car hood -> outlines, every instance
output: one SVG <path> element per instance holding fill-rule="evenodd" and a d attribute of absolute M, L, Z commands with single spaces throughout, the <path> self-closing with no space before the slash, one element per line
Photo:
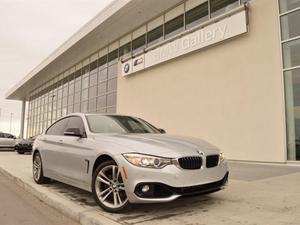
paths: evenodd
<path fill-rule="evenodd" d="M 219 153 L 219 150 L 214 146 L 203 140 L 194 138 L 161 134 L 112 134 L 108 135 L 98 135 L 109 141 L 124 147 L 125 148 L 120 149 L 118 153 L 122 153 L 135 152 L 140 153 L 160 156 L 165 157 L 177 157 L 199 155 L 199 151 L 206 155 L 217 154 Z"/>

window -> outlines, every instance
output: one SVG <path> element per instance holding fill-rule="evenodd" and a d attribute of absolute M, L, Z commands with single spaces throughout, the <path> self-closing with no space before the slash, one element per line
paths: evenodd
<path fill-rule="evenodd" d="M 231 10 L 239 5 L 239 0 L 212 0 L 210 1 L 211 5 L 211 16 L 214 17 L 224 13 Z"/>
<path fill-rule="evenodd" d="M 73 105 L 69 105 L 67 108 L 68 114 L 73 113 L 74 112 Z"/>
<path fill-rule="evenodd" d="M 92 86 L 97 84 L 97 73 L 94 73 L 90 75 L 90 77 L 89 84 L 90 82 L 89 86 Z"/>
<path fill-rule="evenodd" d="M 284 68 L 288 68 L 298 66 L 300 66 L 300 39 L 298 39 L 296 40 L 290 41 L 283 44 L 283 56 Z"/>
<path fill-rule="evenodd" d="M 81 112 L 86 113 L 88 110 L 88 101 L 84 101 L 86 102 L 82 102 L 81 105 Z"/>
<path fill-rule="evenodd" d="M 81 101 L 81 94 L 82 93 L 79 92 L 75 93 L 74 98 L 74 102 L 77 103 Z"/>
<path fill-rule="evenodd" d="M 98 97 L 97 100 L 97 107 L 98 109 L 103 108 L 107 107 L 106 106 L 106 96 L 100 96 L 102 97 Z"/>
<path fill-rule="evenodd" d="M 75 92 L 77 92 L 81 90 L 81 77 L 77 77 L 79 78 L 76 78 L 75 83 Z"/>
<path fill-rule="evenodd" d="M 97 96 L 97 86 L 93 86 L 89 88 L 89 99 L 94 98 Z"/>
<path fill-rule="evenodd" d="M 105 82 L 101 82 L 103 83 L 99 83 L 98 86 L 98 96 L 101 96 L 106 94 L 107 83 Z"/>
<path fill-rule="evenodd" d="M 282 39 L 283 40 L 285 40 L 290 39 L 295 37 L 300 36 L 300 10 L 298 10 L 294 12 L 283 16 L 281 18 Z"/>
<path fill-rule="evenodd" d="M 102 82 L 107 80 L 107 74 L 108 70 L 109 69 L 105 68 L 99 72 L 98 78 L 98 82 Z"/>
<path fill-rule="evenodd" d="M 164 21 L 164 16 L 160 16 L 155 19 L 151 21 L 147 24 L 147 31 L 148 29 L 147 36 L 147 45 L 149 46 L 157 43 L 163 40 L 164 38 L 163 34 L 164 32 L 164 25 L 163 27 Z"/>
<path fill-rule="evenodd" d="M 154 126 L 150 125 L 142 120 L 136 118 L 125 116 L 109 116 L 95 115 L 91 115 L 86 117 L 91 131 L 95 133 L 159 133 L 159 132 Z"/>
<path fill-rule="evenodd" d="M 80 69 L 76 71 L 75 74 L 75 78 L 80 77 L 82 75 L 81 70 L 82 69 Z"/>
<path fill-rule="evenodd" d="M 80 112 L 80 103 L 76 103 L 75 105 L 74 103 L 74 112 Z"/>
<path fill-rule="evenodd" d="M 69 117 L 67 118 L 68 122 L 65 130 L 69 129 L 70 128 L 77 128 L 79 129 L 81 134 L 83 134 L 85 131 L 84 124 L 82 118 L 81 118 L 77 116 L 71 116 L 73 117 Z"/>
<path fill-rule="evenodd" d="M 163 40 L 163 25 L 162 25 L 158 27 L 153 29 L 154 30 L 149 31 L 147 35 L 147 40 L 148 46 L 156 43 Z"/>
<path fill-rule="evenodd" d="M 104 66 L 106 66 L 107 62 L 107 55 L 103 56 L 102 57 L 98 59 L 98 65 L 99 67 Z"/>
<path fill-rule="evenodd" d="M 280 9 L 280 13 L 283 13 L 299 7 L 300 7 L 300 0 L 279 0 Z"/>
<path fill-rule="evenodd" d="M 92 99 L 90 99 L 88 105 L 88 112 L 96 112 L 96 108 L 97 102 L 96 98 Z"/>
<path fill-rule="evenodd" d="M 98 60 L 96 60 L 91 63 L 90 64 L 90 70 L 92 71 L 96 69 L 97 69 L 98 65 Z"/>
<path fill-rule="evenodd" d="M 74 80 L 70 82 L 69 85 L 69 95 L 73 95 L 74 91 Z"/>
<path fill-rule="evenodd" d="M 88 99 L 88 89 L 84 89 L 86 90 L 83 90 L 81 96 L 81 100 L 84 101 Z"/>
<path fill-rule="evenodd" d="M 131 42 L 128 43 L 120 47 L 119 51 L 119 55 L 120 57 L 127 54 L 131 52 Z"/>
<path fill-rule="evenodd" d="M 117 64 L 113 64 L 115 65 L 111 65 L 108 69 L 108 79 L 114 78 L 117 77 Z"/>
<path fill-rule="evenodd" d="M 65 129 L 67 125 L 68 120 L 66 119 L 68 118 L 63 118 L 65 119 L 60 120 L 51 126 L 46 132 L 47 135 L 56 135 L 63 136 L 64 134 Z"/>
<path fill-rule="evenodd" d="M 179 32 L 183 31 L 184 27 L 184 19 L 183 15 L 181 15 L 171 20 L 165 24 L 165 34 L 166 38 L 167 38 L 179 33 Z"/>
<path fill-rule="evenodd" d="M 118 58 L 118 49 L 117 49 L 113 51 L 108 54 L 108 62 L 110 62 Z"/>
<path fill-rule="evenodd" d="M 107 106 L 115 106 L 116 104 L 116 100 L 117 98 L 116 93 L 112 93 L 108 95 L 107 98 Z"/>
<path fill-rule="evenodd" d="M 194 26 L 207 20 L 208 20 L 208 1 L 205 1 L 205 2 L 193 8 L 188 10 L 185 15 L 186 23 L 186 27 L 189 28 L 193 27 Z"/>
<path fill-rule="evenodd" d="M 112 92 L 117 90 L 117 78 L 116 78 L 109 80 L 107 85 L 108 91 L 108 92 Z"/>
<path fill-rule="evenodd" d="M 142 49 L 142 47 L 144 47 L 146 43 L 146 34 L 143 35 L 139 37 L 134 40 L 133 40 L 132 45 L 132 49 L 135 53 L 136 52 Z"/>
<path fill-rule="evenodd" d="M 90 70 L 89 65 L 89 64 L 85 66 L 82 68 L 82 74 L 86 74 L 89 73 Z"/>
<path fill-rule="evenodd" d="M 70 95 L 68 98 L 68 105 L 75 103 L 74 102 L 74 95 Z"/>
<path fill-rule="evenodd" d="M 86 75 L 82 78 L 82 89 L 84 89 L 88 88 L 89 84 L 89 77 L 90 76 Z"/>
<path fill-rule="evenodd" d="M 67 105 L 68 98 L 66 97 L 64 97 L 62 101 L 62 106 L 64 107 L 68 106 Z M 50 102 L 49 106 L 49 110 L 52 110 L 52 105 Z M 51 104 L 51 105 L 50 106 L 50 104 Z"/>
<path fill-rule="evenodd" d="M 295 69 L 297 70 L 287 71 L 284 73 L 285 87 L 286 108 L 287 122 L 287 129 L 288 149 L 288 160 L 300 160 L 300 110 L 299 112 L 300 104 L 300 69 Z"/>

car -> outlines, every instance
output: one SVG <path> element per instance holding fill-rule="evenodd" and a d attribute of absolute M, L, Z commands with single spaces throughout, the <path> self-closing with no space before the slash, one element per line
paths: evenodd
<path fill-rule="evenodd" d="M 16 142 L 16 136 L 12 135 L 12 134 L 0 132 L 0 148 L 10 149 L 14 149 Z"/>
<path fill-rule="evenodd" d="M 222 189 L 227 185 L 229 171 L 228 166 L 223 154 L 214 146 L 202 140 L 194 138 L 169 135 L 142 119 L 125 115 L 109 114 L 86 114 L 76 113 L 65 116 L 54 123 L 42 134 L 38 136 L 33 146 L 33 180 L 39 184 L 47 183 L 50 179 L 59 181 L 91 192 L 99 206 L 109 212 L 116 213 L 128 211 L 131 205 L 137 203 L 160 203 L 172 201 L 182 196 L 186 196 L 211 193 Z"/>
<path fill-rule="evenodd" d="M 27 139 L 22 139 L 18 141 L 17 142 L 15 146 L 15 152 L 16 150 L 18 154 L 23 154 L 27 152 L 31 152 L 32 151 L 32 147 L 35 139 L 37 137 L 33 136 L 35 137 L 31 137 Z"/>

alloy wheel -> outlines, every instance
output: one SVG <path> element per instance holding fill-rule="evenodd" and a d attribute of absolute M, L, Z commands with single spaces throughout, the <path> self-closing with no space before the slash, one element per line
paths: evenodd
<path fill-rule="evenodd" d="M 107 207 L 110 208 L 114 209 L 119 208 L 125 205 L 128 201 L 128 199 L 125 190 L 124 184 L 122 179 L 121 172 L 117 165 L 109 165 L 102 168 L 97 175 L 95 184 L 95 188 L 97 196 L 100 202 Z"/>
<path fill-rule="evenodd" d="M 39 155 L 35 155 L 33 162 L 33 175 L 35 180 L 38 181 L 40 179 L 42 167 L 41 159 Z"/>

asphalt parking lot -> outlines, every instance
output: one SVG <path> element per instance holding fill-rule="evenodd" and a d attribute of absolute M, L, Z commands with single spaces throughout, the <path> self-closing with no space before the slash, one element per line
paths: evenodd
<path fill-rule="evenodd" d="M 141 224 L 158 224 L 162 225 L 167 224 L 190 224 L 201 225 L 212 224 L 217 225 L 221 224 L 236 225 L 295 225 L 300 224 L 300 166 L 271 165 L 267 165 L 232 162 L 230 164 L 230 179 L 229 186 L 224 190 L 210 195 L 193 197 L 179 199 L 174 202 L 165 204 L 137 205 L 133 207 L 131 211 L 125 214 L 112 214 L 104 212 L 97 206 L 90 193 L 56 182 L 41 186 L 34 184 L 31 175 L 31 155 L 18 155 L 13 152 L 0 152 L 0 166 L 1 172 L 5 174 L 21 186 L 58 210 L 83 224 L 122 224 L 126 225 Z"/>

